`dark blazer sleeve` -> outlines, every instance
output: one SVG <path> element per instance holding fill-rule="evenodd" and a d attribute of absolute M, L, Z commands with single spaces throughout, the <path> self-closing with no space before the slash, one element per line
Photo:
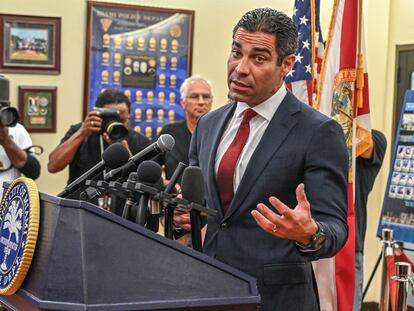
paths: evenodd
<path fill-rule="evenodd" d="M 309 257 L 313 260 L 320 258 L 333 256 L 340 250 L 347 240 L 348 234 L 347 216 L 348 206 L 348 152 L 345 141 L 343 132 L 341 126 L 335 121 L 331 119 L 325 121 L 316 129 L 307 149 L 305 164 L 304 175 L 305 192 L 311 207 L 312 216 L 320 225 L 326 234 L 326 240 L 322 248 L 316 252 L 306 253 L 301 252 L 305 256 Z"/>

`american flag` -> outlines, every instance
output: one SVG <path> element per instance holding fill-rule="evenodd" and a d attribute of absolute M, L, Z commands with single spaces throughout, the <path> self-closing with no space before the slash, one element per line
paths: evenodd
<path fill-rule="evenodd" d="M 295 55 L 296 61 L 291 71 L 286 78 L 286 84 L 293 94 L 303 102 L 309 105 L 314 106 L 316 95 L 316 83 L 320 70 L 324 46 L 319 21 L 319 0 L 295 0 L 293 16 L 293 20 L 299 33 L 298 48 Z"/>

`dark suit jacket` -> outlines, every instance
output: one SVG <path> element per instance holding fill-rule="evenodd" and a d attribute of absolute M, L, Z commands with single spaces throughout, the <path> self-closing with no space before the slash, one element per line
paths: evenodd
<path fill-rule="evenodd" d="M 259 291 L 262 296 L 262 310 L 318 310 L 318 303 L 310 261 L 318 258 L 334 256 L 344 244 L 347 238 L 347 185 L 348 157 L 342 129 L 338 123 L 299 101 L 295 96 L 288 92 L 268 126 L 248 165 L 227 213 L 223 215 L 220 199 L 216 184 L 215 161 L 217 148 L 228 121 L 234 113 L 236 103 L 229 104 L 201 117 L 193 134 L 190 150 L 190 164 L 200 166 L 204 174 L 207 187 L 207 204 L 218 211 L 218 217 L 208 217 L 208 229 L 204 245 L 204 252 L 257 278 Z M 301 252 L 294 241 L 279 239 L 262 230 L 255 222 L 250 213 L 259 202 L 268 203 L 268 198 L 273 195 L 293 209 L 297 204 L 295 190 L 302 181 L 305 185 L 305 192 L 311 205 L 312 215 L 322 226 L 327 236 L 324 246 L 318 251 L 310 254 Z"/>
<path fill-rule="evenodd" d="M 172 176 L 179 163 L 182 162 L 188 165 L 189 163 L 188 155 L 191 138 L 191 133 L 187 127 L 186 120 L 182 121 L 171 123 L 163 127 L 159 135 L 160 136 L 164 134 L 169 134 L 175 138 L 175 144 L 172 150 L 163 154 L 155 160 L 161 164 L 165 164 L 165 177 L 169 180 Z"/>

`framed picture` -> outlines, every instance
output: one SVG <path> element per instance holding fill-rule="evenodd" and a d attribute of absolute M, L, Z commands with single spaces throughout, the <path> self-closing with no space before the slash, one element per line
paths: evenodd
<path fill-rule="evenodd" d="M 60 74 L 60 47 L 61 19 L 58 17 L 41 17 L 17 15 L 10 15 L 0 14 L 0 32 L 1 36 L 0 45 L 0 72 L 21 73 L 50 74 Z"/>
<path fill-rule="evenodd" d="M 120 90 L 131 100 L 131 127 L 151 139 L 155 138 L 163 126 L 169 122 L 184 119 L 184 112 L 180 104 L 180 95 L 179 90 L 182 83 L 191 73 L 191 63 L 194 17 L 194 11 L 139 6 L 88 1 L 88 14 L 86 48 L 84 102 L 84 116 L 94 107 L 97 96 L 105 89 L 115 88 Z"/>
<path fill-rule="evenodd" d="M 24 125 L 28 132 L 39 133 L 56 133 L 56 111 L 57 87 L 29 86 L 19 86 L 19 91 L 18 95 L 20 118 L 20 122 Z"/>

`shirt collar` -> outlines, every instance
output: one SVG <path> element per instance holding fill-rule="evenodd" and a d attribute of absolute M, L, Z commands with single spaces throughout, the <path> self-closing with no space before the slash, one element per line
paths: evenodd
<path fill-rule="evenodd" d="M 242 102 L 238 102 L 235 113 L 236 118 L 241 118 L 245 110 L 250 108 L 256 112 L 257 114 L 261 116 L 268 121 L 270 121 L 280 105 L 285 96 L 286 96 L 287 92 L 285 84 L 283 84 L 275 94 L 262 103 L 252 108 L 247 105 L 249 104 Z"/>

